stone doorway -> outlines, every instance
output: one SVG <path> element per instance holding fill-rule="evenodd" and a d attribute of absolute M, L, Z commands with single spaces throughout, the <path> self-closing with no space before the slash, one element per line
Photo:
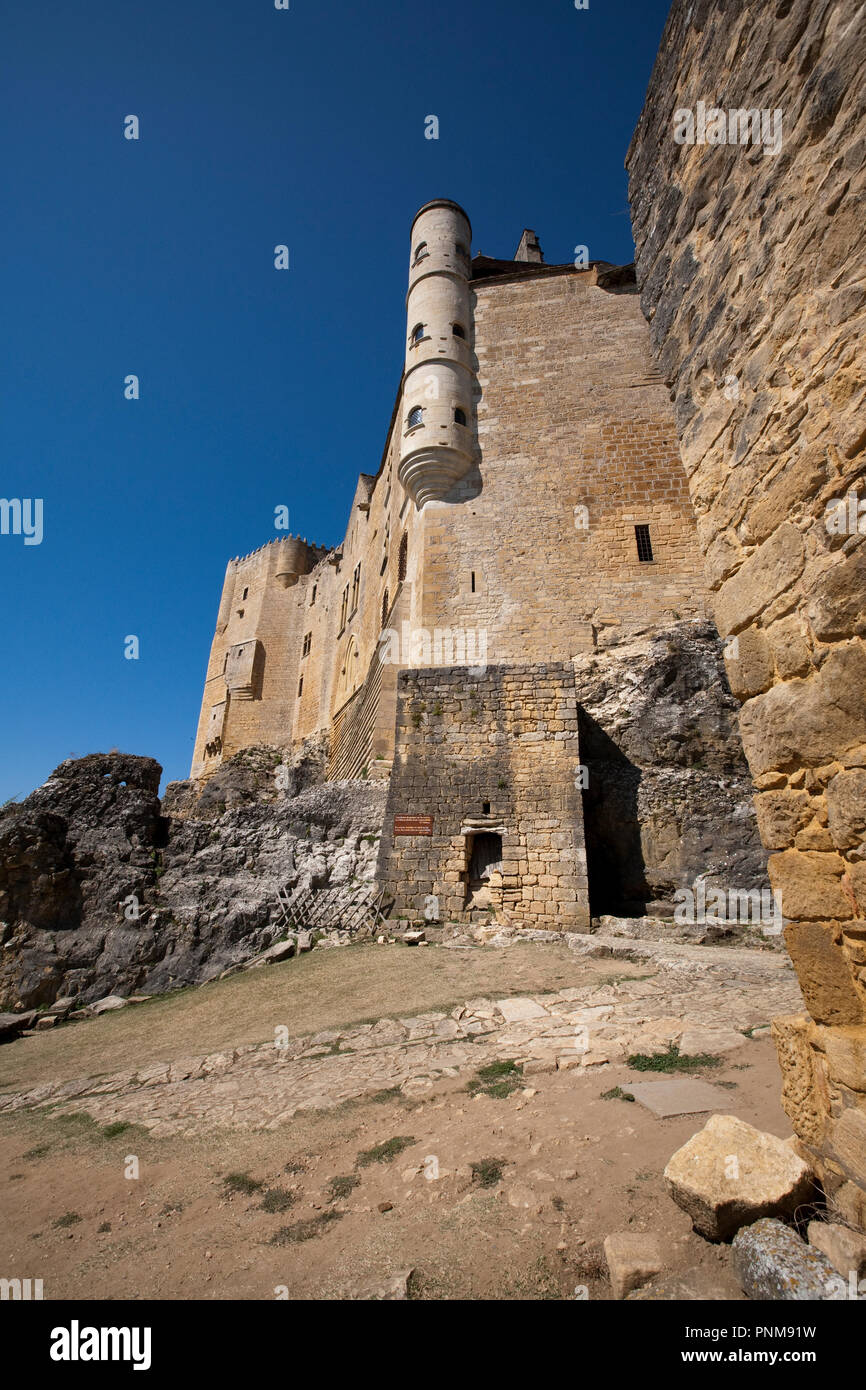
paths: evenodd
<path fill-rule="evenodd" d="M 467 835 L 466 904 L 467 909 L 484 909 L 496 907 L 502 892 L 492 893 L 492 887 L 501 888 L 502 851 L 502 834 L 484 831 Z M 491 876 L 495 876 L 495 885 L 491 883 Z"/>

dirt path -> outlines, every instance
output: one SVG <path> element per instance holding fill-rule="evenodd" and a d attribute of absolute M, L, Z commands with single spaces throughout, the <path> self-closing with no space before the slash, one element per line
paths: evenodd
<path fill-rule="evenodd" d="M 742 1033 L 775 1012 L 799 1006 L 793 973 L 784 958 L 748 951 L 686 947 L 661 961 L 586 960 L 563 946 L 518 944 L 500 951 L 360 947 L 316 955 L 9 1045 L 1 1054 L 6 1113 L 0 1115 L 0 1274 L 44 1279 L 46 1297 L 201 1298 L 360 1297 L 395 1283 L 413 1298 L 560 1298 L 583 1286 L 591 1297 L 609 1297 L 599 1243 L 611 1230 L 654 1230 L 662 1239 L 669 1267 L 734 1297 L 726 1250 L 701 1241 L 664 1191 L 661 1170 L 674 1150 L 704 1123 L 705 1114 L 660 1120 L 639 1104 L 605 1095 L 639 1079 L 626 1057 L 709 1034 L 719 1042 L 718 1063 L 697 1073 L 725 1091 L 732 1112 L 780 1136 L 791 1131 L 778 1103 L 779 1077 L 771 1041 Z M 274 1029 L 287 1026 L 288 1046 L 275 1049 Z"/>

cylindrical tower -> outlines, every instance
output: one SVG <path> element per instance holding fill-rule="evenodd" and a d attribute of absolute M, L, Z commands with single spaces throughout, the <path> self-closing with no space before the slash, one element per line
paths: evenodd
<path fill-rule="evenodd" d="M 438 199 L 424 205 L 416 215 L 411 230 L 409 287 L 407 297 L 407 341 L 401 428 L 402 440 L 399 479 L 420 510 L 428 500 L 442 500 L 454 485 L 469 472 L 477 457 L 473 402 L 474 379 L 470 291 L 469 287 L 471 227 L 464 210 L 448 199 Z"/>

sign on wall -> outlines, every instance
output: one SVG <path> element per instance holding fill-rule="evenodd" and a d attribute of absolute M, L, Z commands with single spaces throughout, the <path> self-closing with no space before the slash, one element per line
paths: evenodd
<path fill-rule="evenodd" d="M 394 819 L 394 825 L 393 830 L 394 836 L 431 836 L 433 827 L 433 817 L 426 815 L 396 815 Z"/>

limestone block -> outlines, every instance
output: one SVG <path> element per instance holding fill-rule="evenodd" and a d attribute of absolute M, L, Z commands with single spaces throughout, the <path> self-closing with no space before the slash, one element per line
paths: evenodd
<path fill-rule="evenodd" d="M 659 1241 L 654 1235 L 627 1232 L 609 1235 L 604 1241 L 604 1251 L 607 1262 L 614 1299 L 622 1300 L 635 1289 L 646 1283 L 661 1271 L 663 1263 Z"/>
<path fill-rule="evenodd" d="M 850 1178 L 862 1186 L 866 1183 L 866 1110 L 849 1107 L 844 1110 L 839 1118 L 831 1122 L 827 1141 L 829 1149 L 836 1155 Z"/>
<path fill-rule="evenodd" d="M 732 577 L 723 583 L 715 599 L 715 614 L 720 633 L 725 636 L 751 622 L 763 612 L 772 599 L 795 583 L 802 571 L 804 563 L 804 545 L 803 538 L 798 528 L 790 523 L 785 523 L 749 557 Z"/>
<path fill-rule="evenodd" d="M 806 791 L 788 788 L 759 793 L 755 798 L 755 807 L 762 840 L 767 848 L 773 850 L 785 849 L 792 844 L 795 836 L 808 822 L 811 815 L 811 799 Z"/>
<path fill-rule="evenodd" d="M 800 920 L 848 919 L 853 915 L 850 899 L 844 892 L 841 881 L 846 865 L 839 855 L 830 853 L 806 852 L 793 849 L 771 855 L 768 861 L 768 872 L 773 889 L 781 892 L 781 909 L 784 917 Z"/>
<path fill-rule="evenodd" d="M 812 1193 L 813 1181 L 810 1169 L 788 1144 L 730 1115 L 713 1115 L 702 1129 L 673 1155 L 663 1174 L 670 1196 L 689 1214 L 696 1230 L 709 1239 L 724 1240 L 733 1235 L 738 1229 L 762 1216 L 791 1213 Z"/>
<path fill-rule="evenodd" d="M 805 1004 L 813 1019 L 820 1023 L 857 1025 L 866 1020 L 866 1005 L 855 984 L 851 969 L 841 948 L 841 931 L 837 926 L 815 922 L 790 922 L 785 929 L 785 940 L 797 973 Z"/>
<path fill-rule="evenodd" d="M 853 1272 L 855 1281 L 859 1282 L 866 1273 L 866 1235 L 856 1232 L 845 1226 L 821 1221 L 811 1221 L 807 1231 L 809 1244 L 823 1253 L 837 1272 L 847 1280 Z"/>
<path fill-rule="evenodd" d="M 802 1015 L 776 1016 L 772 1022 L 772 1033 L 781 1069 L 783 1082 L 781 1103 L 797 1134 L 801 1139 L 817 1148 L 823 1142 L 829 1111 L 829 1102 L 821 1070 L 816 1065 L 815 1053 L 810 1043 L 810 1036 L 815 1028 L 810 1019 Z"/>
<path fill-rule="evenodd" d="M 861 696 L 866 684 L 866 656 L 860 643 L 841 646 L 833 650 L 818 673 L 806 680 L 796 679 L 780 684 L 748 701 L 741 710 L 740 727 L 745 751 L 754 776 L 790 765 L 815 766 L 827 763 L 866 742 L 866 703 Z"/>
<path fill-rule="evenodd" d="M 740 699 L 745 699 L 766 690 L 773 683 L 774 665 L 769 644 L 765 635 L 757 627 L 749 627 L 737 635 L 736 656 L 726 658 L 726 667 L 732 692 Z"/>
<path fill-rule="evenodd" d="M 824 1254 L 814 1247 L 805 1244 L 793 1230 L 776 1220 L 763 1219 L 738 1232 L 733 1242 L 732 1257 L 733 1268 L 748 1298 L 759 1301 L 841 1300 L 847 1296 L 847 1285 Z"/>
<path fill-rule="evenodd" d="M 841 848 L 848 848 L 861 842 L 866 836 L 866 770 L 859 768 L 840 772 L 827 784 L 826 793 L 829 828 L 835 844 Z"/>

